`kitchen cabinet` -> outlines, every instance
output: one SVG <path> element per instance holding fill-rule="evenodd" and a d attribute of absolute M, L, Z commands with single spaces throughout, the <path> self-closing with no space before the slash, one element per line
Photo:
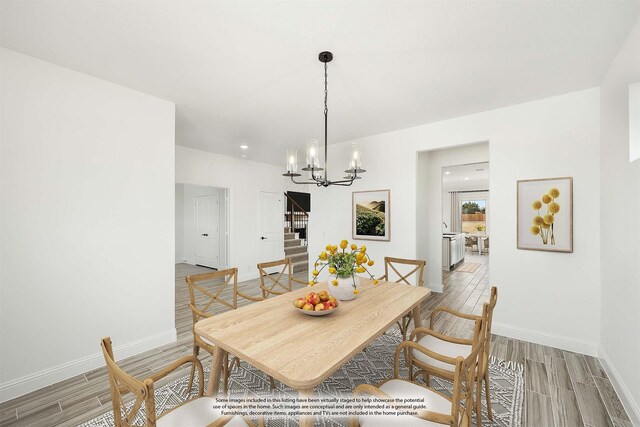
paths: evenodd
<path fill-rule="evenodd" d="M 449 233 L 443 234 L 442 243 L 442 270 L 450 270 L 465 259 L 465 235 L 461 233 Z"/>

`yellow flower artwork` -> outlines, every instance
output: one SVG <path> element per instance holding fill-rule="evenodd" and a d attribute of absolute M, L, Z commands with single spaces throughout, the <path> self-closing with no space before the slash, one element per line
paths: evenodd
<path fill-rule="evenodd" d="M 555 252 L 573 252 L 573 177 L 563 177 L 561 178 L 550 178 L 517 180 L 517 249 L 550 251 Z"/>
<path fill-rule="evenodd" d="M 556 201 L 560 196 L 560 191 L 556 188 L 552 188 L 546 193 L 541 196 L 542 201 L 536 200 L 532 203 L 532 207 L 537 213 L 533 218 L 533 225 L 531 228 L 531 233 L 535 235 L 539 235 L 544 245 L 555 245 L 555 223 L 554 225 L 555 216 L 560 210 L 560 204 Z M 546 206 L 547 212 L 543 213 L 543 201 Z M 540 228 L 543 224 L 549 226 Z"/>

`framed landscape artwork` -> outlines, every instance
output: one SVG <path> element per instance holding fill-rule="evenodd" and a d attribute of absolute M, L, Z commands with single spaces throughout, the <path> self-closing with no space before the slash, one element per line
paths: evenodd
<path fill-rule="evenodd" d="M 390 190 L 377 190 L 375 191 L 363 191 L 353 192 L 352 205 L 352 239 L 386 241 L 390 241 Z"/>
<path fill-rule="evenodd" d="M 573 252 L 572 205 L 572 177 L 525 180 L 517 180 L 517 249 L 563 252 Z"/>

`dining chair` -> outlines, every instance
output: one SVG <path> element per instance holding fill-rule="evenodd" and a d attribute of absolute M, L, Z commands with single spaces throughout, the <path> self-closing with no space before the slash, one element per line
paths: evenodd
<path fill-rule="evenodd" d="M 385 273 L 377 280 L 384 280 L 389 282 L 402 283 L 413 286 L 423 286 L 424 283 L 423 278 L 426 261 L 422 260 L 416 260 L 388 257 L 383 258 L 385 262 L 384 269 Z M 410 312 L 397 322 L 404 341 L 407 339 L 407 333 L 409 325 L 412 319 L 412 312 Z M 410 278 L 415 275 L 413 280 Z"/>
<path fill-rule="evenodd" d="M 379 399 L 400 399 L 404 398 L 423 399 L 424 410 L 418 410 L 417 415 L 366 416 L 350 417 L 350 427 L 368 427 L 407 426 L 434 427 L 442 424 L 454 427 L 467 427 L 471 425 L 471 419 L 473 403 L 473 385 L 479 364 L 478 360 L 484 351 L 483 342 L 479 340 L 469 353 L 465 356 L 449 357 L 428 349 L 413 341 L 404 341 L 396 348 L 393 378 L 385 381 L 377 386 L 362 384 L 356 387 L 354 391 L 355 396 L 366 394 Z M 454 373 L 453 378 L 453 387 L 451 396 L 446 395 L 426 385 L 419 384 L 410 379 L 406 380 L 399 377 L 399 356 L 405 349 L 410 349 L 414 352 L 420 352 L 442 363 L 450 366 Z M 481 319 L 475 322 L 474 333 L 481 336 L 483 324 Z M 387 400 L 385 405 L 394 405 Z"/>
<path fill-rule="evenodd" d="M 493 286 L 491 290 L 489 302 L 483 305 L 483 311 L 481 316 L 462 313 L 447 307 L 437 307 L 431 312 L 429 328 L 417 328 L 412 331 L 409 340 L 414 341 L 418 335 L 425 335 L 417 340 L 417 344 L 423 347 L 452 358 L 469 354 L 476 342 L 481 341 L 483 346 L 483 352 L 475 381 L 477 392 L 476 407 L 477 425 L 480 426 L 481 420 L 481 401 L 482 385 L 484 381 L 485 397 L 489 419 L 493 420 L 491 407 L 489 375 L 489 364 L 492 318 L 494 309 L 497 303 L 497 287 Z M 447 313 L 459 318 L 474 321 L 482 320 L 486 326 L 482 330 L 483 334 L 479 336 L 473 335 L 471 339 L 454 337 L 435 331 L 435 318 L 440 313 Z M 409 379 L 423 374 L 428 385 L 431 375 L 451 380 L 455 377 L 451 367 L 432 357 L 421 352 L 411 352 L 407 360 L 409 371 Z M 413 372 L 414 366 L 418 368 L 417 373 Z"/>
<path fill-rule="evenodd" d="M 189 290 L 190 300 L 189 306 L 192 312 L 193 328 L 197 322 L 204 318 L 208 318 L 220 311 L 215 309 L 220 306 L 232 309 L 237 309 L 237 267 L 208 273 L 187 276 L 186 281 Z M 197 357 L 201 348 L 213 355 L 215 348 L 215 344 L 195 333 L 195 329 L 193 329 L 193 355 Z M 229 370 L 233 365 L 240 362 L 235 356 L 230 366 L 228 359 L 228 355 L 225 351 L 225 359 L 223 363 L 223 389 L 226 394 L 228 387 Z M 192 386 L 195 370 L 192 365 L 188 385 L 189 390 Z"/>
<path fill-rule="evenodd" d="M 237 292 L 241 297 L 253 301 L 261 301 L 266 299 L 272 295 L 280 295 L 292 291 L 293 287 L 293 283 L 298 283 L 306 286 L 309 283 L 293 277 L 292 268 L 292 263 L 290 257 L 285 259 L 257 264 L 260 277 L 260 288 L 262 293 L 262 297 L 249 295 L 242 292 Z M 280 270 L 277 273 L 273 274 L 268 271 L 275 268 Z"/>
<path fill-rule="evenodd" d="M 473 247 L 478 245 L 478 237 L 472 236 L 465 236 L 465 247 L 471 249 L 471 252 L 473 252 Z"/>
<path fill-rule="evenodd" d="M 107 368 L 115 427 L 126 427 L 140 425 L 133 422 L 144 404 L 145 427 L 165 427 L 184 426 L 197 427 L 201 426 L 218 427 L 227 425 L 234 426 L 257 427 L 250 419 L 239 416 L 229 415 L 223 415 L 219 409 L 214 409 L 215 399 L 211 397 L 204 397 L 203 369 L 201 363 L 196 356 L 184 356 L 157 372 L 142 381 L 133 377 L 120 368 L 115 361 L 110 337 L 106 337 L 101 340 L 101 347 Z M 185 365 L 190 363 L 197 370 L 199 379 L 197 397 L 186 401 L 157 417 L 154 392 L 154 383 Z M 132 394 L 135 399 L 131 406 L 125 404 L 124 400 L 128 393 Z M 259 425 L 263 424 L 264 419 L 260 418 Z"/>
<path fill-rule="evenodd" d="M 488 236 L 484 239 L 483 250 L 484 252 L 489 253 L 489 238 Z"/>

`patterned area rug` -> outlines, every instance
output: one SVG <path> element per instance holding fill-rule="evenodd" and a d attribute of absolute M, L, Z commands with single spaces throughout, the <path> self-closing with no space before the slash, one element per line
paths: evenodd
<path fill-rule="evenodd" d="M 350 397 L 354 388 L 361 383 L 375 384 L 392 377 L 395 348 L 401 341 L 401 336 L 398 330 L 394 328 L 378 339 L 316 388 L 316 393 L 328 397 Z M 524 396 L 524 383 L 523 368 L 521 364 L 508 363 L 492 357 L 490 361 L 490 382 L 493 421 L 489 420 L 486 413 L 485 400 L 483 396 L 483 426 L 520 427 Z M 295 399 L 299 394 L 294 390 L 276 381 L 276 389 L 271 392 L 268 377 L 253 367 L 243 362 L 239 368 L 234 369 L 231 375 L 229 385 L 230 392 L 233 397 L 258 397 L 275 396 Z M 155 390 L 156 407 L 158 414 L 174 407 L 189 397 L 187 390 L 188 375 Z M 81 427 L 110 427 L 114 425 L 111 411 L 81 425 Z M 349 425 L 346 418 L 316 418 L 315 426 L 340 427 Z M 284 427 L 297 426 L 297 420 L 290 418 L 267 419 L 267 426 Z M 452 387 L 450 382 L 432 377 L 431 384 L 433 388 L 449 395 Z M 141 411 L 136 423 L 144 426 L 144 415 Z M 401 373 L 402 378 L 407 378 L 406 367 Z M 198 391 L 194 385 L 192 397 Z"/>

